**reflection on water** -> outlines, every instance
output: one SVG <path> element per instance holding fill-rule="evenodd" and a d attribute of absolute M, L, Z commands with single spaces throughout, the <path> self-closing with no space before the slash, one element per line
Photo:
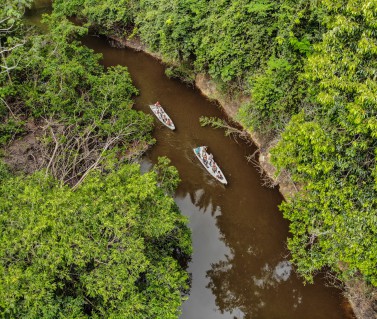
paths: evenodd
<path fill-rule="evenodd" d="M 154 59 L 142 53 L 126 49 L 110 48 L 103 39 L 86 38 L 85 43 L 97 51 L 103 53 L 105 66 L 120 64 L 128 67 L 134 82 L 141 94 L 136 98 L 136 108 L 151 114 L 148 105 L 159 100 L 176 125 L 176 132 L 166 128 L 156 120 L 154 133 L 157 143 L 146 155 L 143 161 L 143 169 L 147 169 L 152 163 L 157 163 L 157 156 L 167 156 L 178 169 L 182 181 L 176 192 L 175 199 L 183 214 L 188 217 L 193 237 L 193 254 L 189 269 L 192 274 L 192 286 L 189 299 L 184 303 L 181 319 L 256 319 L 260 318 L 299 319 L 344 319 L 353 317 L 347 315 L 342 305 L 343 300 L 337 290 L 326 288 L 320 279 L 316 280 L 317 284 L 304 286 L 291 266 L 285 244 L 288 233 L 288 225 L 278 210 L 278 206 L 282 199 L 277 190 L 261 187 L 259 174 L 251 164 L 247 162 L 246 157 L 254 152 L 255 148 L 242 142 L 225 137 L 222 131 L 199 126 L 199 117 L 203 115 L 227 118 L 214 103 L 210 102 L 197 91 L 165 76 L 163 66 Z M 219 164 L 229 182 L 228 186 L 222 185 L 206 172 L 191 150 L 198 145 L 207 145 Z"/>
<path fill-rule="evenodd" d="M 189 269 L 188 270 L 193 273 L 192 282 L 192 286 L 189 301 L 183 305 L 183 314 L 181 318 L 221 318 L 221 314 L 226 315 L 225 318 L 230 317 L 234 309 L 225 310 L 218 307 L 216 301 L 217 297 L 208 289 L 202 289 L 210 284 L 210 280 L 206 274 L 210 265 L 215 265 L 218 261 L 220 256 L 226 256 L 231 255 L 231 251 L 223 242 L 219 241 L 221 235 L 216 225 L 216 217 L 221 214 L 219 208 L 215 209 L 211 204 L 200 209 L 200 215 L 195 213 L 199 210 L 188 194 L 186 197 L 176 199 L 177 204 L 182 210 L 183 206 L 186 212 L 191 212 L 189 225 L 193 232 L 193 241 L 194 251 Z M 204 194 L 200 190 L 196 193 Z M 201 236 L 194 236 L 199 233 Z"/>
<path fill-rule="evenodd" d="M 210 196 L 206 196 L 206 193 L 204 189 L 200 189 L 190 194 L 190 199 L 193 204 L 200 210 L 205 212 L 207 211 L 211 213 L 211 215 L 215 217 L 220 214 L 220 207 L 215 204 L 217 203 L 212 201 Z"/>
<path fill-rule="evenodd" d="M 292 270 L 292 266 L 290 262 L 285 260 L 286 261 L 282 261 L 277 264 L 274 270 L 273 276 L 276 281 L 279 282 L 288 280 L 288 279 L 290 276 Z"/>
<path fill-rule="evenodd" d="M 272 313 L 264 308 L 276 308 L 279 314 L 281 311 L 275 301 L 270 305 L 266 299 L 266 294 L 270 295 L 275 293 L 274 291 L 279 289 L 278 285 L 282 282 L 288 280 L 291 274 L 292 268 L 291 264 L 287 261 L 281 261 L 274 267 L 267 263 L 261 268 L 259 273 L 246 275 L 243 282 L 242 287 L 237 287 L 233 284 L 235 273 L 239 269 L 233 269 L 233 259 L 226 255 L 226 260 L 219 261 L 218 263 L 212 265 L 212 269 L 206 272 L 210 280 L 208 287 L 212 290 L 213 294 L 217 297 L 216 302 L 221 312 L 227 311 L 231 311 L 236 308 L 241 310 L 243 314 L 242 318 L 263 318 L 266 311 Z M 302 297 L 300 293 L 291 295 L 291 303 L 294 309 L 302 302 Z"/>
<path fill-rule="evenodd" d="M 120 64 L 127 66 L 134 82 L 140 93 L 136 100 L 136 109 L 151 113 L 148 105 L 159 100 L 176 125 L 176 131 L 169 130 L 156 120 L 154 133 L 157 143 L 145 156 L 141 164 L 143 171 L 147 170 L 156 162 L 158 156 L 167 156 L 178 169 L 182 181 L 175 195 L 176 202 L 183 214 L 188 217 L 193 237 L 193 254 L 189 269 L 192 274 L 192 285 L 189 300 L 184 303 L 181 319 L 302 319 L 348 319 L 352 318 L 342 305 L 344 301 L 337 290 L 325 287 L 322 280 L 318 278 L 315 285 L 304 286 L 288 261 L 289 257 L 285 245 L 288 229 L 288 225 L 277 208 L 282 199 L 277 190 L 261 187 L 259 174 L 245 158 L 256 150 L 242 142 L 225 137 L 222 131 L 199 126 L 199 117 L 203 115 L 227 118 L 214 103 L 210 102 L 197 91 L 165 76 L 163 66 L 154 59 L 142 53 L 126 49 L 111 48 L 104 39 L 87 37 L 83 42 L 104 56 L 103 65 L 108 66 Z M 230 184 L 226 187 L 218 182 L 208 174 L 196 158 L 192 149 L 199 145 L 208 145 Z"/>

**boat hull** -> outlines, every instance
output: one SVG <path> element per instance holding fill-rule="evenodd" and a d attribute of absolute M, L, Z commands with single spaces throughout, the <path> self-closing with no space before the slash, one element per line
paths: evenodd
<path fill-rule="evenodd" d="M 170 129 L 173 130 L 175 130 L 175 126 L 172 120 L 171 119 L 162 107 L 159 108 L 161 108 L 163 113 L 166 117 L 168 119 L 171 121 L 171 125 L 170 125 L 164 121 L 162 117 L 157 111 L 157 106 L 155 105 L 150 105 L 149 104 L 150 108 L 160 122 L 162 123 Z"/>
<path fill-rule="evenodd" d="M 199 146 L 201 147 L 194 148 L 193 150 L 196 156 L 208 172 L 217 180 L 221 183 L 225 185 L 227 185 L 227 181 L 225 177 L 225 176 L 215 161 L 216 167 L 216 172 L 213 172 L 212 168 L 208 165 L 208 167 L 202 158 L 200 154 L 203 147 L 204 146 Z M 222 178 L 220 178 L 216 175 L 219 175 L 219 173 L 221 174 Z"/>

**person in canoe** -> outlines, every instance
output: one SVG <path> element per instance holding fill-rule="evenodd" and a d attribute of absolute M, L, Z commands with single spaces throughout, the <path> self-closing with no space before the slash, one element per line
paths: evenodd
<path fill-rule="evenodd" d="M 202 154 L 200 154 L 203 160 L 203 163 L 207 166 L 208 166 L 207 163 L 208 165 L 208 160 L 207 151 L 206 153 L 207 148 L 205 145 L 203 148 L 202 146 L 201 153 Z"/>
<path fill-rule="evenodd" d="M 166 122 L 168 126 L 172 126 L 173 124 L 170 118 L 168 118 L 167 117 Z"/>
<path fill-rule="evenodd" d="M 212 153 L 211 155 L 210 153 L 208 156 L 208 161 L 210 166 L 212 166 L 214 162 L 213 157 Z"/>
<path fill-rule="evenodd" d="M 156 106 L 156 110 L 158 115 L 159 115 L 160 118 L 162 118 L 162 117 L 164 113 L 164 112 L 160 103 L 159 102 L 158 100 L 154 105 Z"/>
<path fill-rule="evenodd" d="M 215 173 L 216 175 L 217 170 L 217 166 L 215 162 L 213 160 L 212 163 L 212 169 L 213 173 Z"/>
<path fill-rule="evenodd" d="M 216 175 L 217 178 L 221 180 L 223 180 L 223 176 L 219 170 Z"/>
<path fill-rule="evenodd" d="M 162 120 L 169 126 L 173 125 L 173 124 L 170 118 L 167 117 L 165 113 L 163 113 L 162 116 Z"/>
<path fill-rule="evenodd" d="M 207 166 L 208 166 L 208 163 L 207 154 L 205 153 L 202 154 L 203 163 Z"/>
<path fill-rule="evenodd" d="M 201 149 L 201 154 L 200 154 L 203 159 L 205 153 L 206 157 L 207 155 L 207 146 L 203 146 Z"/>

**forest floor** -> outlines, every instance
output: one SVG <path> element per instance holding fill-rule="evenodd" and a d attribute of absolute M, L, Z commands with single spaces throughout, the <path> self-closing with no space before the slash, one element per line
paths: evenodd
<path fill-rule="evenodd" d="M 10 167 L 12 171 L 17 172 L 21 171 L 30 174 L 40 168 L 42 164 L 42 160 L 40 152 L 40 139 L 43 134 L 43 130 L 32 120 L 28 120 L 25 126 L 25 133 L 21 136 L 16 138 L 5 147 L 3 153 L 3 158 L 6 164 Z"/>

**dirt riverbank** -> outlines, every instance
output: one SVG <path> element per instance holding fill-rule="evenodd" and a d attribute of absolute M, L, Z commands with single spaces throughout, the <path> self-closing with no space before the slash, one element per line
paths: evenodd
<path fill-rule="evenodd" d="M 270 157 L 270 149 L 276 144 L 277 140 L 271 141 L 267 141 L 264 137 L 252 132 L 247 131 L 251 141 L 258 147 L 258 152 L 257 161 L 261 169 L 260 171 L 267 186 L 278 186 L 280 192 L 287 201 L 297 190 L 296 186 L 291 180 L 288 174 L 283 173 L 276 177 L 276 168 L 271 164 Z M 211 100 L 216 100 L 232 121 L 236 121 L 238 125 L 243 126 L 235 120 L 236 113 L 242 104 L 250 98 L 246 96 L 240 97 L 236 100 L 233 100 L 225 96 L 218 91 L 215 84 L 207 74 L 200 73 L 195 76 L 195 85 L 205 97 Z M 119 47 L 128 47 L 138 51 L 142 51 L 165 63 L 170 63 L 165 61 L 161 55 L 157 53 L 149 51 L 147 47 L 137 38 L 129 39 L 123 39 L 113 36 L 108 37 L 115 42 L 112 44 Z"/>

